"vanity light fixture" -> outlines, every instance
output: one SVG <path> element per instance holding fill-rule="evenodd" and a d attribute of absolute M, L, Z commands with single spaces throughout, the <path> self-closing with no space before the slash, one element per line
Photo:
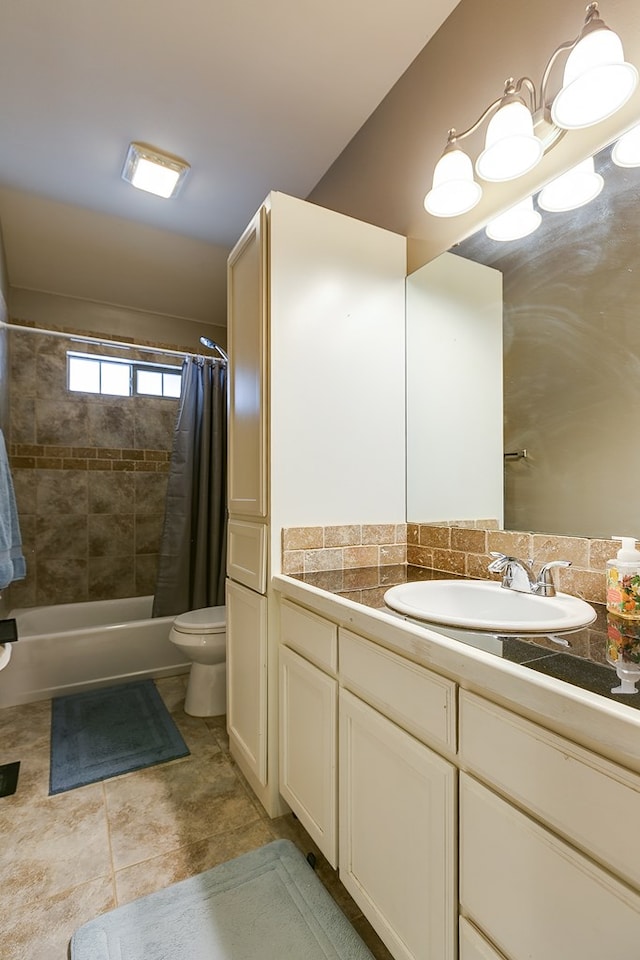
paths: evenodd
<path fill-rule="evenodd" d="M 488 106 L 472 126 L 459 134 L 453 127 L 449 132 L 446 148 L 434 171 L 432 188 L 425 197 L 424 208 L 434 216 L 447 217 L 458 216 L 471 210 L 480 200 L 483 190 L 474 178 L 470 159 L 460 147 L 460 142 L 473 134 L 488 120 L 484 150 L 480 154 L 474 166 L 478 177 L 486 181 L 501 182 L 517 178 L 534 168 L 546 151 L 550 150 L 566 130 L 591 126 L 612 115 L 630 98 L 638 82 L 638 72 L 632 64 L 625 62 L 620 38 L 601 20 L 597 2 L 587 6 L 584 26 L 576 38 L 560 45 L 552 54 L 544 71 L 538 95 L 532 81 L 527 77 L 507 79 L 502 95 Z M 559 56 L 567 54 L 562 87 L 551 103 L 547 97 L 550 76 Z"/>
<path fill-rule="evenodd" d="M 489 238 L 498 241 L 510 241 L 520 239 L 534 232 L 541 223 L 541 214 L 533 207 L 533 199 L 531 196 L 515 204 L 515 205 L 496 217 L 487 224 L 485 232 Z"/>
<path fill-rule="evenodd" d="M 129 146 L 121 176 L 125 180 L 131 183 L 134 187 L 167 199 L 172 198 L 176 196 L 190 168 L 187 162 L 179 158 L 162 152 L 144 143 L 132 142 Z"/>
<path fill-rule="evenodd" d="M 537 201 L 540 208 L 549 212 L 564 212 L 581 207 L 589 202 L 599 195 L 604 185 L 604 178 L 596 172 L 593 157 L 589 157 L 562 174 L 545 186 L 538 195 Z"/>
<path fill-rule="evenodd" d="M 612 159 L 615 164 L 621 167 L 635 167 L 640 166 L 640 124 L 638 124 L 620 137 L 614 146 L 612 153 Z"/>

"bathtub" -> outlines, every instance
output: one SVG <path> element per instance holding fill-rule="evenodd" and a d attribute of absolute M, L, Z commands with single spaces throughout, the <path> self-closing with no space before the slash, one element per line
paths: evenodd
<path fill-rule="evenodd" d="M 173 617 L 151 618 L 152 596 L 14 609 L 8 616 L 16 618 L 19 640 L 13 644 L 9 662 L 0 673 L 0 707 L 22 704 L 135 679 L 176 675 L 188 671 L 191 665 L 168 639 Z"/>

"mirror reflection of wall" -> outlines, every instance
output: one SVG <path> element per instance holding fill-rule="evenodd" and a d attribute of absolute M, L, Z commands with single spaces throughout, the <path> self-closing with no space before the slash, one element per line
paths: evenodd
<path fill-rule="evenodd" d="M 564 213 L 542 212 L 542 224 L 534 234 L 520 240 L 502 243 L 488 239 L 483 229 L 455 247 L 454 254 L 498 269 L 503 275 L 504 309 L 504 452 L 527 449 L 528 458 L 504 461 L 505 528 L 566 535 L 608 538 L 613 535 L 640 535 L 640 511 L 637 507 L 640 454 L 640 168 L 621 168 L 612 163 L 610 147 L 596 156 L 596 169 L 604 176 L 604 188 L 597 198 L 582 208 Z M 408 310 L 408 335 L 418 319 Z M 419 521 L 424 518 L 408 514 L 408 520 Z M 408 399 L 410 417 L 413 405 L 410 393 Z"/>

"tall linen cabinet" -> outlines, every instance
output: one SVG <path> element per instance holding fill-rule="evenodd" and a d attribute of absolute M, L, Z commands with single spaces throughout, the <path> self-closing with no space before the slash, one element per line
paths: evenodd
<path fill-rule="evenodd" d="M 229 539 L 227 573 L 227 721 L 231 752 L 270 816 L 276 816 L 286 809 L 278 791 L 278 607 L 270 585 L 271 575 L 281 572 L 282 532 L 284 528 L 405 522 L 405 312 L 406 238 L 275 191 L 269 195 L 231 252 L 228 263 L 229 435 Z"/>

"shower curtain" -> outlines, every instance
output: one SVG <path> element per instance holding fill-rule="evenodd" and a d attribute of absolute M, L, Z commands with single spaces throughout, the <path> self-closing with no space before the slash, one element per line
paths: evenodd
<path fill-rule="evenodd" d="M 182 394 L 178 412 L 169 473 L 166 504 L 153 609 L 153 617 L 172 616 L 191 610 L 224 604 L 226 541 L 226 448 L 227 426 L 227 366 L 223 361 L 196 356 L 185 358 L 182 369 Z"/>

